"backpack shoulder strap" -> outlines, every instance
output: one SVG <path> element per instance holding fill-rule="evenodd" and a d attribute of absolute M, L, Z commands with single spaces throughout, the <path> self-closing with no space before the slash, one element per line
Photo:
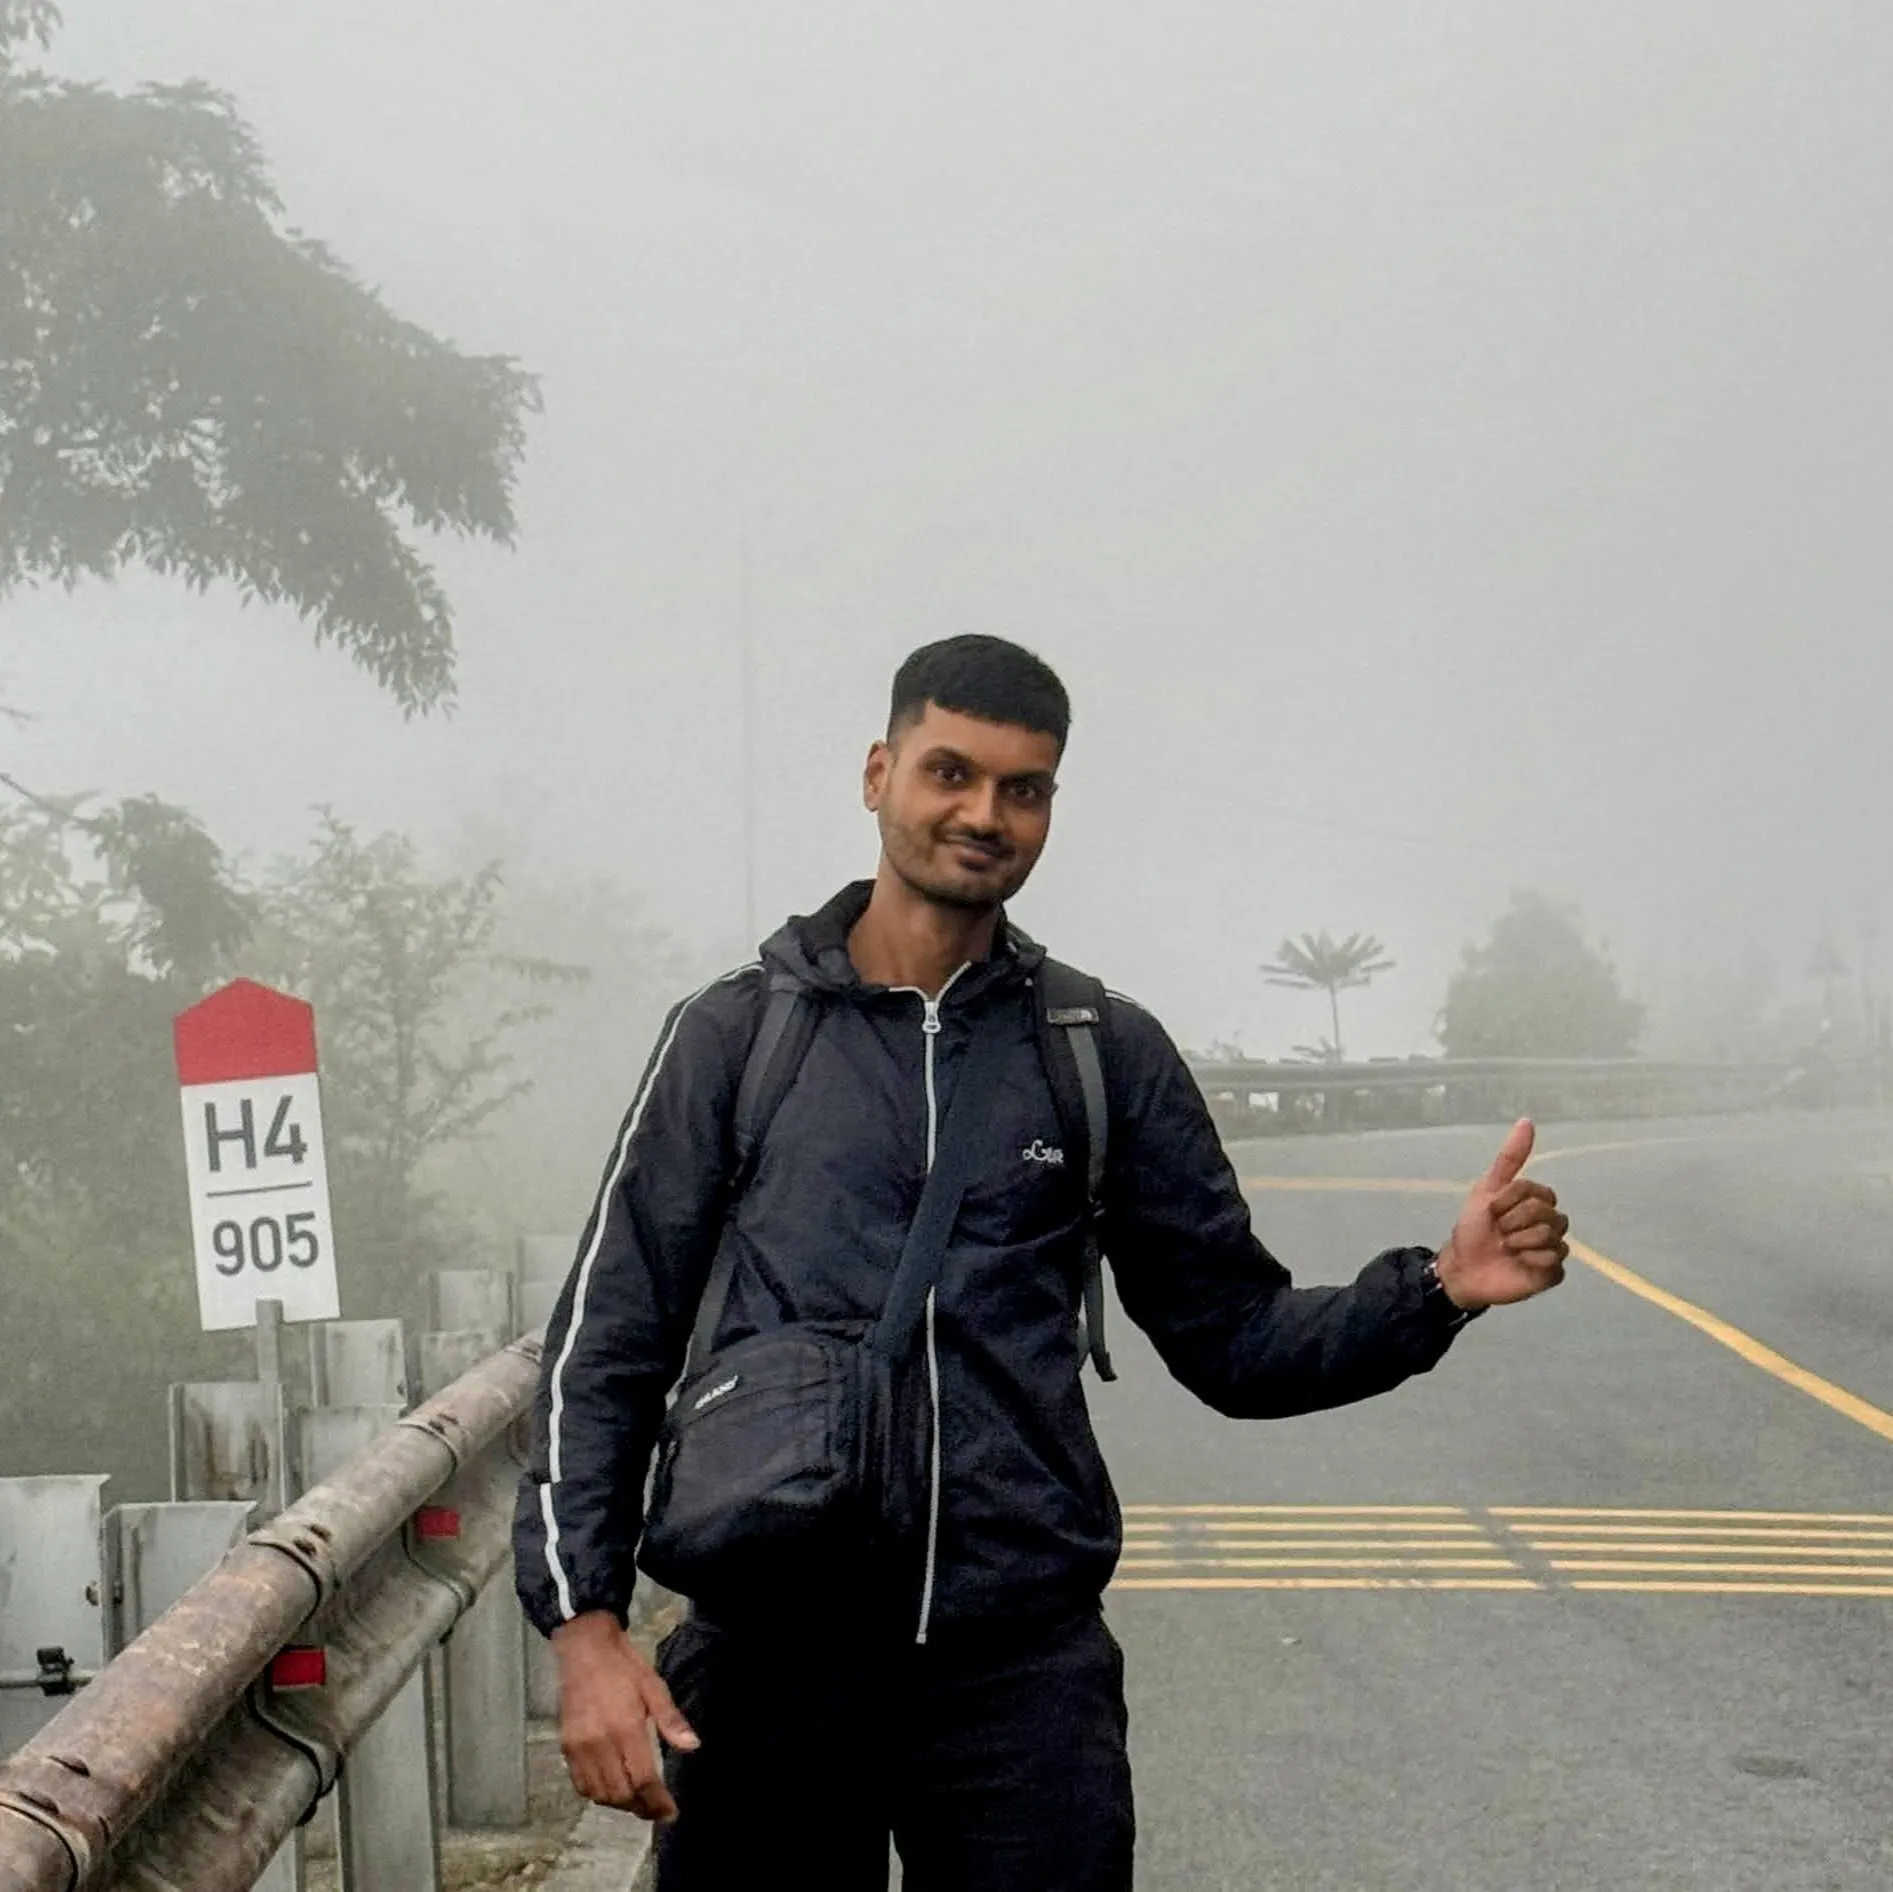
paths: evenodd
<path fill-rule="evenodd" d="M 779 972 L 769 975 L 751 1045 L 738 1086 L 732 1124 L 734 1162 L 731 1179 L 731 1201 L 746 1188 L 754 1172 L 768 1128 L 799 1071 L 814 1032 L 817 1007 L 813 995 L 791 975 Z"/>
<path fill-rule="evenodd" d="M 1105 1342 L 1101 1231 L 1109 1146 L 1109 1116 L 1103 1048 L 1108 1009 L 1107 993 L 1100 980 L 1047 957 L 1034 976 L 1035 1012 L 1041 1047 L 1065 1145 L 1081 1157 L 1085 1182 L 1083 1308 L 1087 1351 L 1101 1381 L 1116 1378 Z"/>
<path fill-rule="evenodd" d="M 738 1085 L 732 1119 L 732 1163 L 725 1194 L 725 1211 L 736 1203 L 752 1180 L 769 1126 L 801 1067 L 818 1022 L 818 1004 L 813 994 L 791 975 L 772 972 L 764 987 L 752 1038 Z M 728 1298 L 734 1270 L 734 1246 L 724 1242 L 702 1293 L 687 1352 L 684 1373 L 688 1378 L 712 1349 Z"/>

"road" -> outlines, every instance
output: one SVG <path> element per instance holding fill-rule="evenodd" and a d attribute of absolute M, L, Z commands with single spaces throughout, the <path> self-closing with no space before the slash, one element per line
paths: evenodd
<path fill-rule="evenodd" d="M 1893 1885 L 1893 1117 L 1837 1116 L 1547 1128 L 1532 1171 L 1557 1185 L 1586 1251 L 1555 1295 L 1473 1324 L 1434 1373 L 1362 1407 L 1264 1426 L 1231 1423 L 1194 1404 L 1120 1315 L 1114 1336 L 1121 1381 L 1090 1396 L 1127 1512 L 1128 1550 L 1108 1615 L 1127 1653 L 1140 1819 L 1139 1892 L 1591 1891 L 1595 1888 L 1847 1889 Z M 1263 1238 L 1304 1283 L 1345 1280 L 1380 1247 L 1442 1237 L 1462 1183 L 1485 1167 L 1501 1132 L 1452 1130 L 1236 1145 Z"/>

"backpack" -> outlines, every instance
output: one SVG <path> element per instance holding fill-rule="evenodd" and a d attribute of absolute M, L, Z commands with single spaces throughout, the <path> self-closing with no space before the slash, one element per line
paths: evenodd
<path fill-rule="evenodd" d="M 1032 978 L 1035 1033 L 1065 1147 L 1079 1154 L 1085 1182 L 1082 1300 L 1084 1346 L 1100 1380 L 1117 1378 L 1105 1342 L 1101 1231 L 1108 1146 L 1109 1117 L 1101 1041 L 1108 1007 L 1104 985 L 1090 976 L 1047 957 Z M 752 1176 L 768 1127 L 800 1068 L 819 1022 L 820 1003 L 790 974 L 772 973 L 738 1088 L 733 1124 L 735 1164 L 729 1200 L 734 1201 Z"/>

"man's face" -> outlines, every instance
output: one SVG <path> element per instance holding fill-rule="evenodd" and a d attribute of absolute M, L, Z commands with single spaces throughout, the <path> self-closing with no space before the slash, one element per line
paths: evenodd
<path fill-rule="evenodd" d="M 886 860 L 901 879 L 925 898 L 946 906 L 987 911 L 1008 899 L 1025 883 L 1047 840 L 1060 746 L 1053 736 L 962 715 L 929 703 L 923 716 L 871 749 L 864 777 L 864 800 L 878 818 Z"/>

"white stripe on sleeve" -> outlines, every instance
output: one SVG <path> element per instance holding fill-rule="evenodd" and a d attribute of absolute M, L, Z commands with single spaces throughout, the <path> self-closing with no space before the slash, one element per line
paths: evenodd
<path fill-rule="evenodd" d="M 569 1581 L 558 1553 L 560 1535 L 553 1496 L 562 1476 L 563 1377 L 585 1319 L 592 1272 L 602 1244 L 612 1201 L 627 1168 L 631 1145 L 651 1095 L 689 1007 L 714 987 L 740 978 L 757 969 L 753 962 L 710 982 L 682 1002 L 672 1016 L 629 1113 L 615 1158 L 603 1185 L 593 1217 L 593 1233 L 579 1266 L 567 1332 L 552 1373 L 550 1417 L 548 1431 L 548 1481 L 541 1489 L 541 1505 L 546 1531 L 546 1558 L 554 1582 L 561 1614 L 569 1621 L 574 1614 Z"/>

